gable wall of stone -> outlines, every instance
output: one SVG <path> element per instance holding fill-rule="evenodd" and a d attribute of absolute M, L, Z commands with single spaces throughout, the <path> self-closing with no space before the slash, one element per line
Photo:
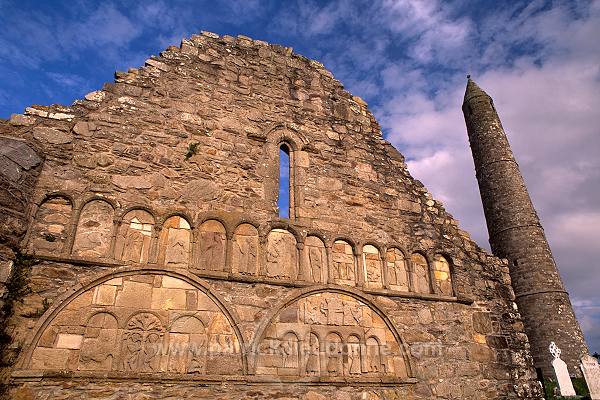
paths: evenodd
<path fill-rule="evenodd" d="M 320 288 L 327 292 L 357 291 L 378 305 L 406 344 L 405 353 L 413 365 L 408 381 L 396 382 L 397 388 L 377 387 L 373 392 L 382 397 L 387 389 L 418 398 L 460 398 L 536 397 L 526 336 L 514 305 L 507 265 L 482 251 L 407 170 L 402 156 L 382 138 L 380 128 L 363 101 L 350 95 L 320 64 L 297 55 L 286 48 L 244 38 L 218 37 L 199 35 L 148 60 L 143 68 L 116 74 L 115 82 L 68 107 L 31 107 L 24 116 L 12 116 L 13 135 L 41 144 L 47 157 L 30 208 L 30 231 L 22 246 L 43 261 L 31 270 L 32 293 L 14 320 L 15 340 L 26 348 L 36 334 L 34 322 L 48 317 L 41 299 L 55 299 L 73 285 L 119 269 L 150 267 L 166 271 L 188 271 L 221 295 L 240 317 L 239 328 L 245 342 L 257 343 L 256 330 L 273 307 L 305 289 Z M 293 204 L 291 219 L 280 219 L 275 205 L 278 188 L 278 145 L 283 141 L 291 147 Z M 51 245 L 42 243 L 50 233 L 37 228 L 35 216 L 58 208 L 67 220 L 60 229 L 66 236 L 52 235 Z M 38 394 L 55 391 L 54 383 L 70 377 L 54 376 L 38 384 L 31 383 L 24 368 L 15 374 L 15 389 Z M 390 285 L 390 271 L 396 264 L 388 259 L 388 249 L 399 248 L 404 256 L 408 287 Z M 436 292 L 435 278 L 445 271 L 434 271 L 434 256 L 445 255 L 451 267 L 451 292 Z M 425 254 L 429 277 L 425 290 L 418 290 L 417 261 L 411 262 L 411 253 Z M 330 386 L 307 388 L 286 377 L 290 390 L 330 393 Z M 230 396 L 244 396 L 258 384 L 251 381 L 251 388 L 232 385 Z M 375 384 L 369 380 L 369 369 L 364 386 L 348 390 L 349 396 L 357 396 Z M 280 368 L 284 375 L 297 364 L 289 360 L 266 368 Z M 352 264 L 356 276 L 340 276 L 344 263 Z M 126 384 L 113 384 L 115 393 L 129 390 Z M 182 394 L 191 390 L 180 376 Z M 345 259 L 342 240 L 352 249 Z M 259 389 L 270 394 L 270 383 Z"/>

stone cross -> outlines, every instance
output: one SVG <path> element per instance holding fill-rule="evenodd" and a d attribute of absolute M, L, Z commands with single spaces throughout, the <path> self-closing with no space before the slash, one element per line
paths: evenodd
<path fill-rule="evenodd" d="M 590 396 L 592 400 L 600 400 L 600 366 L 595 358 L 589 355 L 584 355 L 581 360 L 581 364 L 580 365 L 588 387 Z"/>
<path fill-rule="evenodd" d="M 552 362 L 552 364 L 560 392 L 561 396 L 575 396 L 576 394 L 571 381 L 570 375 L 569 375 L 566 363 L 562 360 L 560 358 L 561 351 L 555 343 L 551 342 L 549 350 L 554 359 Z"/>

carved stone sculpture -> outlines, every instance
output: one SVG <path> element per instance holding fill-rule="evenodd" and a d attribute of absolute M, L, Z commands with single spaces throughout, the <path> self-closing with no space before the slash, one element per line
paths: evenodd
<path fill-rule="evenodd" d="M 418 253 L 413 253 L 411 257 L 412 270 L 413 280 L 413 290 L 418 293 L 431 293 L 430 284 L 429 269 L 428 264 L 426 258 L 422 254 Z"/>
<path fill-rule="evenodd" d="M 189 262 L 190 242 L 191 236 L 190 225 L 185 219 L 179 216 L 173 216 L 166 220 L 163 226 L 159 241 L 159 263 L 176 268 L 187 267 Z"/>
<path fill-rule="evenodd" d="M 554 369 L 555 376 L 560 392 L 561 396 L 575 396 L 576 394 L 572 384 L 571 380 L 566 363 L 560 359 L 561 351 L 555 343 L 551 341 L 549 348 L 550 353 L 554 358 L 552 365 Z"/>
<path fill-rule="evenodd" d="M 356 284 L 356 269 L 353 250 L 351 245 L 341 239 L 334 242 L 332 250 L 332 264 L 333 268 L 332 275 L 333 283 L 342 284 L 353 286 Z"/>
<path fill-rule="evenodd" d="M 260 344 L 257 359 L 257 374 L 278 375 L 288 375 L 292 374 L 310 376 L 330 377 L 362 375 L 375 378 L 381 376 L 406 377 L 406 364 L 400 345 L 396 341 L 393 334 L 378 314 L 367 305 L 347 295 L 325 292 L 305 297 L 289 305 L 276 316 L 266 330 L 270 336 L 264 337 Z M 295 352 L 298 337 L 304 341 L 299 348 L 303 349 L 297 362 L 305 368 L 296 368 Z M 278 358 L 274 358 L 274 343 L 278 343 L 275 347 Z M 383 348 L 387 349 L 384 357 Z"/>
<path fill-rule="evenodd" d="M 327 256 L 325 246 L 320 238 L 313 236 L 308 236 L 305 241 L 304 252 L 305 250 L 305 260 L 306 264 L 305 269 L 309 280 L 316 283 L 322 283 L 325 275 L 327 260 Z"/>
<path fill-rule="evenodd" d="M 232 247 L 233 247 L 232 262 L 233 271 L 245 275 L 256 275 L 257 271 L 258 241 L 258 232 L 256 228 L 249 224 L 242 224 L 234 231 Z"/>
<path fill-rule="evenodd" d="M 308 340 L 307 359 L 305 371 L 307 375 L 311 376 L 320 375 L 320 349 L 318 336 L 314 333 L 310 332 L 309 335 Z"/>
<path fill-rule="evenodd" d="M 342 341 L 340 337 L 337 333 L 330 333 L 326 338 L 326 346 L 327 368 L 327 373 L 331 376 L 337 376 L 341 373 L 342 369 Z"/>
<path fill-rule="evenodd" d="M 127 324 L 127 330 L 123 333 L 122 342 L 122 357 L 123 363 L 122 367 L 124 371 L 145 372 L 150 372 L 157 371 L 160 360 L 160 341 L 164 333 L 164 329 L 160 320 L 154 314 L 148 313 L 140 313 L 133 316 Z"/>
<path fill-rule="evenodd" d="M 214 220 L 210 220 L 203 223 L 199 228 L 198 245 L 198 255 L 196 265 L 198 268 L 215 271 L 223 271 L 225 267 L 226 241 L 226 235 L 224 226 L 218 221 Z"/>
<path fill-rule="evenodd" d="M 31 368 L 44 370 L 89 371 L 123 371 L 129 373 L 167 372 L 181 374 L 216 374 L 223 375 L 238 374 L 242 369 L 239 341 L 229 319 L 206 293 L 183 280 L 157 273 L 124 276 L 109 279 L 77 296 L 49 323 L 35 346 L 30 363 Z"/>
<path fill-rule="evenodd" d="M 390 289 L 400 291 L 409 291 L 409 282 L 408 271 L 404 254 L 399 249 L 393 248 L 386 251 L 386 258 L 388 278 L 388 282 Z"/>
<path fill-rule="evenodd" d="M 147 212 L 143 210 L 134 210 L 127 213 L 124 217 L 120 226 L 115 249 L 115 253 L 117 258 L 124 261 L 136 263 L 144 263 L 148 262 L 150 253 L 150 248 L 152 240 L 152 232 L 154 224 L 154 218 Z"/>
<path fill-rule="evenodd" d="M 379 250 L 375 247 L 371 245 L 365 245 L 363 248 L 363 257 L 364 269 L 366 280 L 366 286 L 374 288 L 379 288 L 383 287 L 382 272 L 382 266 L 380 254 Z"/>
<path fill-rule="evenodd" d="M 296 240 L 292 234 L 282 229 L 275 229 L 269 233 L 267 238 L 266 257 L 266 275 L 271 278 L 288 279 L 296 279 L 298 275 L 297 268 L 297 255 Z"/>

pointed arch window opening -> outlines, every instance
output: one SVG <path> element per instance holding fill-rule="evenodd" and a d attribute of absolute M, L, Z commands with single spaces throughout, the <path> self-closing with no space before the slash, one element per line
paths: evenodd
<path fill-rule="evenodd" d="M 292 157 L 293 157 L 290 146 L 284 142 L 279 145 L 279 187 L 277 203 L 278 209 L 278 214 L 280 218 L 289 219 L 293 218 L 293 178 Z"/>

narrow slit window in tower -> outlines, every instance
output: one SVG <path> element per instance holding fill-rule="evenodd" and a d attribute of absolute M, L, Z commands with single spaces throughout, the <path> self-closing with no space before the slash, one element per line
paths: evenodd
<path fill-rule="evenodd" d="M 291 192 L 290 179 L 291 166 L 290 161 L 290 149 L 287 144 L 284 143 L 279 146 L 279 193 L 277 205 L 278 205 L 279 215 L 280 218 L 290 218 L 290 209 L 291 207 L 290 202 L 291 198 L 290 193 Z"/>

